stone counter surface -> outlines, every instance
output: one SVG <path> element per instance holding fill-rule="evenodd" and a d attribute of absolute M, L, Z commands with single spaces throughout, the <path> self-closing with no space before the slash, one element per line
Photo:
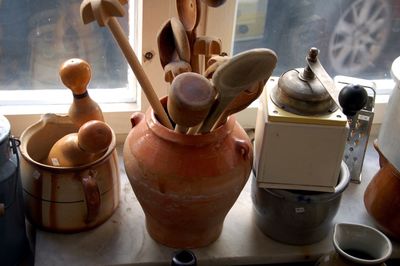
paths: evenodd
<path fill-rule="evenodd" d="M 141 265 L 169 265 L 172 252 L 176 249 L 169 248 L 155 242 L 146 232 L 144 214 L 127 179 L 123 165 L 122 157 L 120 157 L 121 185 L 121 193 L 120 206 L 109 220 L 95 229 L 86 232 L 73 234 L 59 234 L 46 232 L 38 230 L 36 234 L 35 265 Z M 253 220 L 252 214 L 253 210 L 250 192 L 250 178 L 237 201 L 226 217 L 221 236 L 213 243 L 207 247 L 193 250 L 197 257 L 199 265 L 235 265 L 268 264 L 310 261 L 314 261 L 324 254 L 333 250 L 332 239 L 332 230 L 326 238 L 315 244 L 302 246 L 288 245 L 277 242 L 267 237 L 258 229 Z M 363 193 L 370 180 L 379 169 L 378 160 L 378 155 L 373 148 L 370 141 L 364 163 L 362 182 L 358 184 L 351 183 L 342 196 L 342 201 L 334 222 L 340 222 L 359 223 L 377 227 L 364 208 L 363 199 Z M 393 241 L 393 248 L 392 258 L 400 258 L 400 243 Z M 120 146 L 117 153 L 122 154 L 122 150 Z"/>

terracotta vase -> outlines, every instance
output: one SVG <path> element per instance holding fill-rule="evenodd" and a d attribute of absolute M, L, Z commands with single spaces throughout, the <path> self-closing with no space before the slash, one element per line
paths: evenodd
<path fill-rule="evenodd" d="M 367 265 L 386 266 L 385 261 L 390 258 L 392 251 L 392 245 L 389 239 L 384 234 L 372 227 L 360 224 L 340 223 L 335 225 L 333 235 L 333 241 L 334 251 L 321 257 L 315 265 L 318 266 L 346 266 Z"/>
<path fill-rule="evenodd" d="M 366 209 L 383 231 L 392 237 L 400 240 L 400 173 L 385 157 L 380 150 L 376 141 L 375 141 L 374 145 L 379 155 L 380 168 L 368 185 L 364 193 L 364 202 Z"/>
<path fill-rule="evenodd" d="M 125 142 L 123 154 L 126 171 L 135 194 L 145 213 L 147 230 L 151 237 L 163 244 L 171 247 L 186 248 L 193 248 L 205 246 L 217 239 L 221 232 L 226 215 L 235 202 L 249 177 L 253 158 L 252 146 L 248 137 L 245 132 L 232 116 L 228 119 L 227 123 L 212 132 L 202 135 L 187 135 L 170 130 L 160 124 L 156 119 L 153 112 L 150 108 L 146 113 L 134 113 L 131 118 L 132 128 Z M 166 97 L 161 101 L 166 106 Z"/>
<path fill-rule="evenodd" d="M 55 142 L 64 136 L 78 130 L 68 116 L 60 116 L 53 114 L 45 114 L 41 120 L 27 128 L 21 135 L 21 177 L 23 188 L 26 216 L 33 225 L 45 230 L 64 233 L 84 231 L 102 224 L 113 214 L 119 203 L 119 193 L 120 187 L 118 161 L 115 134 L 112 132 L 112 141 L 108 148 L 102 156 L 94 161 L 78 166 L 65 167 L 48 165 L 45 163 L 48 153 Z"/>

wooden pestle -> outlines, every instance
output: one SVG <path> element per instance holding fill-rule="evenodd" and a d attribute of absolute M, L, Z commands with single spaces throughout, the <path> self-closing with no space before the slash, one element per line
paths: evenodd
<path fill-rule="evenodd" d="M 169 91 L 167 107 L 169 114 L 172 119 L 177 125 L 175 130 L 182 133 L 186 133 L 187 129 L 201 123 L 207 115 L 216 97 L 216 91 L 209 80 L 197 73 L 191 72 L 186 72 L 181 74 L 180 74 L 173 80 Z"/>
<path fill-rule="evenodd" d="M 96 120 L 91 120 L 80 127 L 78 133 L 71 133 L 61 138 L 53 145 L 45 162 L 47 164 L 52 166 L 67 167 L 74 167 L 90 163 L 100 158 L 108 148 L 112 140 L 112 130 L 106 123 Z"/>
<path fill-rule="evenodd" d="M 87 86 L 91 78 L 91 72 L 90 65 L 85 61 L 81 59 L 77 58 L 73 58 L 64 62 L 61 66 L 59 72 L 60 77 L 64 85 L 72 91 L 73 95 L 73 102 L 70 107 L 68 114 L 73 122 L 77 127 L 81 127 L 84 123 L 90 120 L 96 120 L 105 121 L 101 110 L 99 106 L 89 95 L 87 90 Z"/>

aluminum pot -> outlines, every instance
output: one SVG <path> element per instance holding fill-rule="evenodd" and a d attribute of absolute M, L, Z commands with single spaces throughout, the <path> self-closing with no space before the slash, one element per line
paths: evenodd
<path fill-rule="evenodd" d="M 252 197 L 255 221 L 257 225 L 263 233 L 275 240 L 288 244 L 301 245 L 311 244 L 322 240 L 329 232 L 332 226 L 332 221 L 338 210 L 342 194 L 350 180 L 350 176 L 348 168 L 344 162 L 342 162 L 340 172 L 339 181 L 333 193 L 327 192 L 321 192 L 294 190 L 268 189 L 258 187 L 256 177 L 252 175 Z"/>
<path fill-rule="evenodd" d="M 10 125 L 8 121 L 5 117 L 0 115 L 0 265 L 17 265 L 24 256 L 28 250 L 28 244 L 25 227 L 25 219 L 23 206 L 21 183 L 19 171 L 19 157 L 17 151 L 17 140 L 10 136 Z"/>
<path fill-rule="evenodd" d="M 44 114 L 41 120 L 29 127 L 22 133 L 20 150 L 22 155 L 21 164 L 21 175 L 26 212 L 26 216 L 31 223 L 42 229 L 57 232 L 77 232 L 90 229 L 106 221 L 113 213 L 119 203 L 119 195 L 120 185 L 117 153 L 115 149 L 116 143 L 115 134 L 113 133 L 111 144 L 103 156 L 93 162 L 77 167 L 62 167 L 50 166 L 43 163 L 47 156 L 49 151 L 55 142 L 65 135 L 77 131 L 77 129 L 68 116 L 60 116 L 53 114 Z"/>

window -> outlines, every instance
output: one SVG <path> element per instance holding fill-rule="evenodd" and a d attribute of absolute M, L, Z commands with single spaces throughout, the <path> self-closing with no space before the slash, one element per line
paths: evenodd
<path fill-rule="evenodd" d="M 327 0 L 301 0 L 297 1 L 285 0 L 238 0 L 233 53 L 237 53 L 249 49 L 257 47 L 265 47 L 274 50 L 278 56 L 278 63 L 272 75 L 279 76 L 286 71 L 295 68 L 301 68 L 305 66 L 305 57 L 309 49 L 314 46 L 320 50 L 320 62 L 331 76 L 343 75 L 373 80 L 377 83 L 377 94 L 384 96 L 382 100 L 386 102 L 394 83 L 390 75 L 391 64 L 398 55 L 398 44 L 400 40 L 400 2 L 393 0 L 356 0 L 352 1 L 342 0 L 333 1 Z"/>
<path fill-rule="evenodd" d="M 239 0 L 238 6 L 234 48 L 235 53 L 254 47 L 266 47 L 276 51 L 279 58 L 278 65 L 275 71 L 276 75 L 293 68 L 302 67 L 305 63 L 304 59 L 309 48 L 314 46 L 320 49 L 320 61 L 332 76 L 344 74 L 360 78 L 377 79 L 386 79 L 391 77 L 389 73 L 392 62 L 398 55 L 397 45 L 400 40 L 400 2 L 391 0 L 357 0 L 353 1 L 303 0 L 298 1 L 284 0 Z"/>
<path fill-rule="evenodd" d="M 90 64 L 92 71 L 92 76 L 89 86 L 91 95 L 101 102 L 133 102 L 137 99 L 134 90 L 134 84 L 128 84 L 128 69 L 125 61 L 110 33 L 106 28 L 100 28 L 95 21 L 85 26 L 80 16 L 80 8 L 81 0 L 64 1 L 60 0 L 30 1 L 17 1 L 7 0 L 0 2 L 0 29 L 2 34 L 0 44 L 0 58 L 1 62 L 0 75 L 0 90 L 2 94 L 0 100 L 2 104 L 28 105 L 41 104 L 67 104 L 71 99 L 71 92 L 65 88 L 60 79 L 58 71 L 61 64 L 66 60 L 72 58 L 82 58 Z M 128 5 L 125 5 L 126 13 L 125 17 L 119 19 L 125 31 L 133 33 L 136 22 L 132 19 L 129 24 Z M 134 13 L 136 8 L 134 0 L 129 12 Z"/>

